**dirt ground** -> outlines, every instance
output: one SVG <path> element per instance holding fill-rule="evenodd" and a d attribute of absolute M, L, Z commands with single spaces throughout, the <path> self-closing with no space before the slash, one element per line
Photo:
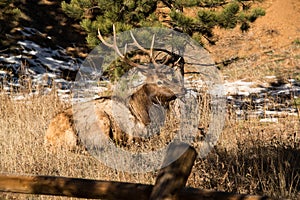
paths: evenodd
<path fill-rule="evenodd" d="M 257 5 L 265 9 L 266 15 L 257 19 L 251 26 L 250 31 L 243 33 L 237 28 L 232 30 L 216 29 L 215 34 L 219 39 L 216 45 L 208 47 L 217 63 L 221 61 L 236 57 L 243 58 L 248 57 L 255 54 L 262 58 L 266 52 L 270 51 L 279 50 L 283 51 L 289 47 L 294 43 L 300 40 L 300 0 L 288 0 L 284 1 L 280 0 L 265 0 Z M 295 53 L 299 56 L 299 48 Z"/>

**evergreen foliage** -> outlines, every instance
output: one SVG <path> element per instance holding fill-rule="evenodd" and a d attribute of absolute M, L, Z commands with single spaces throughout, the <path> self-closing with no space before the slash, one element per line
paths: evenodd
<path fill-rule="evenodd" d="M 250 27 L 250 23 L 256 20 L 259 16 L 263 16 L 265 13 L 261 8 L 251 9 L 251 2 L 248 0 L 234 0 L 230 1 L 220 0 L 114 0 L 70 0 L 68 4 L 65 0 L 62 3 L 62 8 L 69 16 L 79 20 L 82 27 L 87 33 L 87 44 L 92 48 L 99 44 L 100 40 L 97 38 L 98 28 L 103 36 L 111 36 L 114 23 L 117 32 L 123 32 L 134 28 L 145 27 L 161 27 L 165 26 L 174 30 L 185 33 L 192 37 L 196 40 L 201 43 L 205 40 L 211 43 L 215 42 L 213 36 L 213 28 L 217 26 L 223 28 L 228 29 L 235 28 L 238 24 L 244 32 Z M 111 64 L 108 68 L 104 69 L 104 75 L 112 81 L 116 80 L 129 70 L 129 66 L 119 60 Z M 162 17 L 157 8 L 166 8 L 168 16 Z M 144 37 L 138 41 L 147 41 Z M 180 41 L 175 41 L 177 47 Z M 192 10 L 193 15 L 189 14 Z M 142 36 L 143 32 L 138 34 Z M 149 36 L 145 38 L 151 38 L 151 36 Z"/>
<path fill-rule="evenodd" d="M 213 36 L 212 29 L 216 26 L 223 28 L 230 29 L 239 25 L 241 30 L 245 31 L 250 27 L 250 23 L 254 21 L 259 17 L 265 14 L 264 10 L 257 8 L 251 9 L 251 3 L 254 1 L 244 0 L 235 0 L 231 1 L 219 0 L 114 0 L 72 0 L 68 3 L 65 1 L 62 2 L 62 8 L 69 16 L 79 20 L 81 25 L 88 35 L 87 42 L 90 47 L 94 47 L 101 42 L 96 38 L 98 28 L 106 36 L 111 35 L 112 31 L 112 25 L 116 24 L 117 32 L 145 26 L 154 27 L 168 26 L 170 28 L 184 32 L 201 42 L 204 38 L 213 43 Z M 159 16 L 157 12 L 157 7 L 163 5 L 170 9 L 168 23 L 159 21 Z M 196 17 L 187 15 L 186 9 L 194 9 L 197 13 Z"/>
<path fill-rule="evenodd" d="M 0 35 L 2 32 L 2 34 L 6 32 L 10 27 L 12 23 L 16 20 L 17 20 L 21 13 L 21 11 L 13 6 L 13 0 L 1 0 L 0 3 Z"/>
<path fill-rule="evenodd" d="M 12 6 L 13 0 L 1 0 L 0 3 L 0 11 L 1 9 L 0 16 L 0 20 L 3 20 L 6 16 L 13 17 L 14 17 L 14 18 L 19 16 L 21 12 L 20 11 L 18 8 L 15 8 Z"/>

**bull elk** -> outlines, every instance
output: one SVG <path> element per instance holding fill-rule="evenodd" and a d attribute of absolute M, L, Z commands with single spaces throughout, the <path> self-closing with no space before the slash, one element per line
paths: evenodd
<path fill-rule="evenodd" d="M 145 48 L 140 45 L 131 31 L 130 34 L 134 44 L 143 55 L 148 57 L 149 63 L 145 65 L 134 62 L 126 56 L 126 47 L 123 55 L 117 45 L 117 40 L 115 26 L 113 26 L 113 43 L 111 44 L 105 41 L 99 30 L 98 37 L 104 45 L 113 49 L 121 59 L 133 68 L 127 74 L 139 74 L 144 77 L 143 83 L 135 88 L 131 88 L 131 92 L 126 97 L 120 97 L 117 92 L 108 97 L 101 97 L 93 101 L 81 104 L 66 110 L 54 117 L 47 130 L 45 136 L 45 142 L 53 146 L 61 146 L 66 145 L 70 148 L 76 147 L 81 140 L 78 139 L 91 138 L 92 130 L 98 129 L 116 143 L 124 146 L 138 138 L 149 134 L 149 129 L 151 129 L 151 134 L 158 134 L 160 130 L 160 126 L 163 125 L 170 107 L 170 103 L 185 93 L 183 85 L 183 58 L 167 50 L 158 50 L 154 48 L 155 38 L 155 34 L 153 36 L 150 48 Z M 84 123 L 88 120 L 91 120 L 90 124 L 92 128 L 90 131 L 79 131 L 77 127 L 78 123 Z M 93 120 L 89 119 L 90 112 L 94 112 L 97 117 Z M 174 66 L 178 66 L 178 70 L 169 67 L 170 63 Z M 166 54 L 165 56 L 159 56 L 160 52 Z M 78 137 L 78 132 L 80 132 L 80 137 Z"/>

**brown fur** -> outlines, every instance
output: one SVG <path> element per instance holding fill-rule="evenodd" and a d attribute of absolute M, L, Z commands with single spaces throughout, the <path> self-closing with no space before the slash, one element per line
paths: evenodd
<path fill-rule="evenodd" d="M 126 102 L 113 98 L 104 97 L 93 101 L 74 106 L 75 114 L 72 113 L 72 109 L 68 109 L 57 115 L 50 124 L 45 136 L 46 143 L 55 146 L 67 145 L 72 149 L 79 143 L 77 132 L 81 133 L 80 138 L 91 138 L 86 140 L 92 141 L 95 137 L 99 138 L 100 136 L 92 135 L 101 131 L 103 134 L 113 140 L 116 144 L 125 145 L 135 140 L 135 133 L 140 132 L 146 128 L 151 122 L 150 113 L 150 109 L 153 104 L 158 104 L 168 109 L 170 102 L 176 98 L 176 94 L 182 92 L 182 87 L 176 82 L 174 83 L 170 81 L 159 78 L 155 71 L 151 71 L 147 76 L 147 79 L 143 85 L 137 88 L 134 88 L 131 94 L 127 99 Z M 92 111 L 96 113 L 97 119 L 91 118 Z M 81 130 L 75 130 L 74 124 L 83 129 Z M 76 124 L 73 118 L 74 114 L 77 121 Z M 116 116 L 114 112 L 121 112 Z M 126 131 L 130 131 L 133 130 L 133 134 Z M 88 122 L 88 126 L 84 124 Z M 84 130 L 88 128 L 90 130 Z"/>
<path fill-rule="evenodd" d="M 50 123 L 45 135 L 45 144 L 48 145 L 52 146 L 63 147 L 67 146 L 68 148 L 73 149 L 77 144 L 77 135 L 73 133 L 75 133 L 73 125 L 73 120 L 72 115 L 73 115 L 71 107 L 63 112 L 56 115 Z"/>
<path fill-rule="evenodd" d="M 101 136 L 93 134 L 102 132 L 101 133 L 108 138 L 112 140 L 117 144 L 122 145 L 126 144 L 128 140 L 132 140 L 132 138 L 123 132 L 116 121 L 113 117 L 113 110 L 112 106 L 116 105 L 117 102 L 110 99 L 104 98 L 106 99 L 98 99 L 87 103 L 83 103 L 82 105 L 67 109 L 55 116 L 50 123 L 46 132 L 45 137 L 45 144 L 53 149 L 58 148 L 66 148 L 72 150 L 79 146 L 82 146 L 82 142 L 78 137 L 82 138 L 103 137 Z M 90 119 L 89 117 L 93 115 L 96 116 L 96 119 Z M 84 127 L 87 122 L 89 123 L 88 127 Z M 90 132 L 83 129 L 85 128 L 89 128 Z M 82 134 L 78 136 L 78 130 Z M 78 124 L 75 123 L 75 119 L 76 120 Z"/>

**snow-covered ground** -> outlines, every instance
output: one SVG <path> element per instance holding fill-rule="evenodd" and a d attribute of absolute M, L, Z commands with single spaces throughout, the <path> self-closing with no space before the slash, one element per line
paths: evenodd
<path fill-rule="evenodd" d="M 64 71 L 75 72 L 79 67 L 83 60 L 68 56 L 62 47 L 56 46 L 56 48 L 44 47 L 30 40 L 30 38 L 43 34 L 32 28 L 24 28 L 23 30 L 19 30 L 19 34 L 23 36 L 24 40 L 17 42 L 19 48 L 14 51 L 19 53 L 5 53 L 5 51 L 0 53 L 0 82 L 4 88 L 4 90 L 11 90 L 11 88 L 22 88 L 27 80 L 30 79 L 34 87 L 39 85 L 40 86 L 51 87 L 54 83 L 61 89 L 69 89 L 69 83 L 65 80 L 60 78 L 63 74 Z M 52 38 L 44 38 L 49 40 Z"/>
<path fill-rule="evenodd" d="M 296 100 L 300 98 L 300 83 L 298 83 L 294 80 L 290 78 L 289 83 L 276 86 L 270 86 L 267 84 L 264 86 L 261 85 L 257 86 L 258 84 L 254 82 L 245 82 L 240 80 L 233 82 L 227 82 L 224 84 L 226 89 L 226 93 L 228 101 L 235 109 L 238 116 L 243 119 L 255 118 L 259 117 L 261 122 L 278 122 L 278 118 L 284 117 L 289 115 L 298 116 L 298 112 L 297 108 L 295 104 Z"/>
<path fill-rule="evenodd" d="M 67 55 L 64 49 L 58 46 L 54 48 L 42 46 L 28 39 L 33 37 L 37 34 L 42 34 L 38 31 L 31 28 L 25 28 L 19 32 L 23 35 L 24 40 L 18 42 L 20 48 L 16 50 L 19 54 L 9 54 L 4 52 L 0 52 L 0 86 L 9 93 L 12 89 L 22 89 L 28 83 L 32 84 L 32 94 L 39 92 L 45 93 L 50 92 L 54 85 L 58 91 L 59 95 L 62 99 L 69 100 L 74 80 L 66 80 L 65 73 L 76 73 L 83 61 L 82 59 L 74 58 Z M 238 115 L 242 118 L 260 117 L 262 122 L 277 122 L 278 117 L 290 115 L 297 115 L 297 111 L 291 100 L 300 98 L 300 84 L 294 80 L 290 80 L 287 84 L 271 87 L 266 84 L 258 84 L 254 82 L 248 82 L 241 80 L 233 82 L 225 82 L 224 85 L 228 103 L 234 107 Z M 94 86 L 90 88 L 95 98 L 99 92 L 106 90 L 107 88 L 95 82 L 90 85 Z M 191 80 L 190 85 L 202 84 L 198 80 Z M 23 97 L 16 97 L 17 100 Z M 45 39 L 51 40 L 50 37 Z M 273 77 L 265 77 L 268 78 L 275 78 Z"/>

